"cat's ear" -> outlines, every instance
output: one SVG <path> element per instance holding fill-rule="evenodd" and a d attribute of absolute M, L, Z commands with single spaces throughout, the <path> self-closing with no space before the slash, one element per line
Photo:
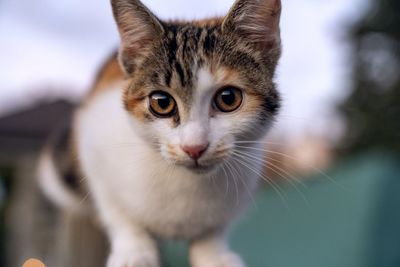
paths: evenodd
<path fill-rule="evenodd" d="M 281 10 L 281 0 L 237 0 L 231 8 L 222 25 L 223 31 L 236 34 L 242 39 L 254 44 L 263 49 L 272 48 L 280 45 L 280 30 L 279 26 Z"/>
<path fill-rule="evenodd" d="M 159 19 L 146 7 L 138 0 L 111 0 L 114 17 L 116 21 L 120 35 L 121 41 L 119 56 L 120 62 L 124 70 L 128 75 L 133 73 L 137 61 L 151 49 L 152 45 L 160 39 L 163 32 L 163 26 Z"/>

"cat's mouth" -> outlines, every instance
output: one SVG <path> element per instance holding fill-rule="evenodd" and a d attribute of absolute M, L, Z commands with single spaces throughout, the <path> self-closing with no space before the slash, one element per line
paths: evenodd
<path fill-rule="evenodd" d="M 202 164 L 197 161 L 193 161 L 192 164 L 186 165 L 186 169 L 187 168 L 192 171 L 198 173 L 202 173 L 211 172 L 215 167 L 215 165 L 209 165 Z"/>
<path fill-rule="evenodd" d="M 194 173 L 201 174 L 209 173 L 214 171 L 218 168 L 215 167 L 219 164 L 218 163 L 211 160 L 178 160 L 180 161 L 175 161 L 174 164 L 177 165 Z"/>
<path fill-rule="evenodd" d="M 194 173 L 201 174 L 210 173 L 218 169 L 218 167 L 223 161 L 225 157 L 223 157 L 220 155 L 215 156 L 211 155 L 205 155 L 201 157 L 193 159 L 188 156 L 172 154 L 169 150 L 165 158 L 170 164 L 181 167 Z"/>

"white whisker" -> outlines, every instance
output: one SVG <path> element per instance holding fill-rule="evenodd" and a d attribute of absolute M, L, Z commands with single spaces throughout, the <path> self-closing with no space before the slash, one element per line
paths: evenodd
<path fill-rule="evenodd" d="M 258 209 L 257 203 L 256 202 L 251 191 L 245 181 L 245 180 L 241 179 L 243 178 L 241 173 L 239 172 L 241 171 L 236 168 L 235 164 L 232 164 L 232 168 L 235 172 L 236 173 L 239 180 L 240 181 L 241 181 L 249 195 L 250 198 L 252 202 L 254 207 L 257 209 Z M 230 164 L 229 161 L 228 163 Z"/>
<path fill-rule="evenodd" d="M 250 170 L 254 173 L 259 176 L 270 185 L 279 196 L 285 205 L 286 207 L 287 205 L 287 197 L 284 196 L 285 194 L 275 182 L 271 179 L 262 173 L 261 173 L 252 167 L 242 160 L 239 159 L 235 157 L 232 157 L 233 160 L 244 166 Z M 234 155 L 241 157 L 241 155 L 235 154 Z"/>
<path fill-rule="evenodd" d="M 282 156 L 297 162 L 300 162 L 300 160 L 290 155 L 284 153 L 257 147 L 244 146 L 236 145 L 236 147 L 246 149 L 251 149 L 267 153 L 269 153 Z M 348 190 L 331 177 L 321 170 L 313 166 L 309 165 L 306 166 L 308 167 L 320 174 L 334 184 L 342 189 L 347 191 Z"/>
<path fill-rule="evenodd" d="M 231 176 L 226 177 L 228 181 L 230 177 L 233 179 L 236 191 L 235 190 L 236 194 L 236 204 L 238 207 L 239 203 L 239 193 L 238 186 L 236 181 L 235 176 L 230 166 L 231 166 L 228 161 L 225 162 L 230 165 L 227 165 L 227 168 L 231 175 Z"/>
<path fill-rule="evenodd" d="M 225 169 L 225 166 L 226 160 L 224 160 L 222 165 L 221 166 L 223 171 L 225 175 L 226 184 L 225 193 L 225 197 L 227 196 L 229 189 L 229 175 L 227 173 Z"/>
<path fill-rule="evenodd" d="M 293 176 L 284 170 L 268 161 L 262 158 L 258 158 L 253 155 L 245 153 L 240 151 L 236 151 L 236 153 L 238 153 L 248 158 L 249 161 L 253 161 L 257 164 L 261 164 L 262 166 L 266 167 L 271 170 L 282 178 L 290 184 L 299 194 L 306 203 L 309 204 L 309 202 L 305 196 L 304 194 L 293 181 L 294 181 L 300 184 L 305 188 L 307 188 L 303 182 L 301 182 Z M 276 169 L 280 170 L 284 172 L 284 174 L 289 175 L 289 177 L 284 176 L 283 174 L 276 170 Z M 272 164 L 272 166 L 264 165 L 266 164 Z M 289 178 L 291 175 L 291 179 Z"/>

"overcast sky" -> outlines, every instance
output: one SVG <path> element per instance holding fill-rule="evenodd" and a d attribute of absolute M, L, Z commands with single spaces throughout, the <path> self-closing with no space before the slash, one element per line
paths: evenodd
<path fill-rule="evenodd" d="M 19 106 L 24 105 L 43 97 L 68 97 L 77 100 L 85 94 L 100 63 L 118 44 L 117 32 L 112 18 L 109 0 L 2 0 L 0 6 L 0 115 Z M 348 78 L 350 67 L 347 56 L 350 51 L 345 39 L 345 33 L 352 21 L 356 20 L 367 8 L 369 0 L 283 0 L 283 10 L 281 26 L 284 52 L 278 71 L 277 80 L 284 99 L 284 107 L 278 127 L 292 133 L 308 131 L 315 132 L 334 132 L 336 128 L 332 114 L 335 104 L 346 95 L 349 87 Z M 143 0 L 160 18 L 197 18 L 225 14 L 233 0 Z"/>

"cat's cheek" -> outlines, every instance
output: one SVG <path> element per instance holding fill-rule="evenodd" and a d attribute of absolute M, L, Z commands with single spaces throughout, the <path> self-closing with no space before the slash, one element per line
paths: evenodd
<path fill-rule="evenodd" d="M 131 118 L 143 124 L 146 124 L 154 122 L 156 119 L 149 111 L 146 105 L 140 104 L 137 105 L 129 107 L 128 112 L 129 116 L 131 116 Z"/>
<path fill-rule="evenodd" d="M 209 133 L 210 147 L 210 154 L 217 153 L 216 157 L 221 155 L 221 151 L 229 149 L 233 146 L 235 140 L 234 135 L 231 130 L 232 126 L 232 122 L 222 117 L 215 117 L 210 120 L 210 129 Z"/>
<path fill-rule="evenodd" d="M 159 119 L 147 125 L 149 134 L 148 132 L 147 136 L 151 135 L 155 136 L 155 142 L 157 146 L 162 157 L 168 162 L 172 163 L 176 161 L 181 159 L 183 153 L 178 149 L 180 149 L 179 144 L 179 130 L 176 128 L 171 128 L 168 119 Z"/>

